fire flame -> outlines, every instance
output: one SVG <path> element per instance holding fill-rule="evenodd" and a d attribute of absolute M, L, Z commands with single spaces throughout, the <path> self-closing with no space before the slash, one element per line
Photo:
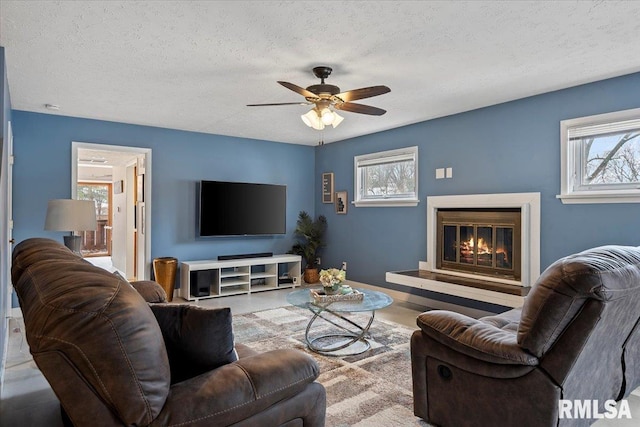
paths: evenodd
<path fill-rule="evenodd" d="M 476 245 L 473 236 L 467 241 L 462 241 L 460 244 L 460 251 L 461 255 L 471 257 L 473 256 L 474 249 Z M 493 252 L 490 246 L 486 242 L 484 238 L 479 238 L 477 246 L 477 254 L 480 255 L 486 254 L 491 255 Z M 504 254 L 504 262 L 508 262 L 508 255 L 505 249 L 499 246 L 496 250 L 496 254 Z"/>

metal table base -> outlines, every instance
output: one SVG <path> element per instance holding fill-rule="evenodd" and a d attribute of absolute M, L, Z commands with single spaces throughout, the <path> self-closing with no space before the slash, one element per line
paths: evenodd
<path fill-rule="evenodd" d="M 345 317 L 338 312 L 330 309 L 330 303 L 326 305 L 309 305 L 308 309 L 314 313 L 306 328 L 305 335 L 305 339 L 310 350 L 320 354 L 334 356 L 357 355 L 369 350 L 371 346 L 367 338 L 369 329 L 375 317 L 375 310 L 372 310 L 367 323 L 364 327 Z M 312 327 L 318 318 L 322 319 L 331 324 L 346 332 L 342 334 L 324 334 L 314 338 L 310 338 L 309 334 Z M 338 323 L 333 319 L 326 316 L 329 315 L 339 319 L 353 326 L 353 330 L 345 326 Z M 335 353 L 353 346 L 352 351 Z M 329 341 L 329 343 L 323 343 L 323 341 Z M 344 338 L 341 340 L 335 340 L 340 338 Z"/>

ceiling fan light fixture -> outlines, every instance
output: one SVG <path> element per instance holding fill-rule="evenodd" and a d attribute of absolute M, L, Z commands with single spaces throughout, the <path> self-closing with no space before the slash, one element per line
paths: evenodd
<path fill-rule="evenodd" d="M 318 130 L 322 130 L 325 126 L 320 117 L 318 111 L 314 108 L 309 111 L 305 114 L 301 116 L 302 121 L 309 127 Z"/>
<path fill-rule="evenodd" d="M 334 122 L 335 118 L 334 113 L 328 108 L 323 108 L 320 113 L 322 122 L 326 125 L 330 125 Z"/>
<path fill-rule="evenodd" d="M 323 130 L 325 126 L 323 122 L 319 120 L 317 122 L 312 125 L 312 128 L 316 130 Z"/>
<path fill-rule="evenodd" d="M 300 116 L 305 125 L 309 127 L 312 127 L 313 116 L 316 116 L 314 110 L 310 110 L 310 111 Z"/>
<path fill-rule="evenodd" d="M 304 97 L 306 102 L 293 102 L 258 104 L 248 104 L 248 106 L 310 105 L 314 104 L 313 108 L 301 116 L 302 121 L 307 126 L 317 130 L 321 130 L 330 125 L 335 128 L 345 119 L 333 109 L 375 116 L 380 116 L 386 113 L 386 110 L 370 106 L 352 102 L 358 100 L 372 97 L 388 93 L 390 89 L 384 85 L 373 86 L 341 92 L 339 87 L 331 84 L 326 84 L 325 81 L 332 72 L 332 68 L 327 66 L 320 66 L 313 68 L 314 75 L 321 80 L 320 84 L 311 85 L 307 89 L 285 81 L 277 81 L 280 85 Z"/>
<path fill-rule="evenodd" d="M 334 127 L 332 128 L 336 128 L 344 119 L 345 118 L 341 116 L 336 112 L 334 110 L 333 114 L 334 118 L 331 124 Z"/>

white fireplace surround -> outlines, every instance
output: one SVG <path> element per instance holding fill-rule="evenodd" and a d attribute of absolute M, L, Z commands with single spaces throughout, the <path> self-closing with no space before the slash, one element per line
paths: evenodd
<path fill-rule="evenodd" d="M 523 286 L 532 286 L 540 275 L 540 193 L 502 193 L 500 194 L 487 194 L 465 195 L 437 196 L 427 197 L 427 261 L 419 263 L 419 269 L 451 275 L 479 279 Z M 521 212 L 521 277 L 520 281 L 476 275 L 468 273 L 436 269 L 436 252 L 437 210 L 446 208 L 519 208 Z"/>

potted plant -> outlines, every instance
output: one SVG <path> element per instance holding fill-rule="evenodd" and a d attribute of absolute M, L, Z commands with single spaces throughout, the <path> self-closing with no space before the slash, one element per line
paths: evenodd
<path fill-rule="evenodd" d="M 299 240 L 291 249 L 290 253 L 302 256 L 306 263 L 304 274 L 304 280 L 308 283 L 317 283 L 319 280 L 319 274 L 316 263 L 317 258 L 319 254 L 319 250 L 325 246 L 325 242 L 324 238 L 327 226 L 326 216 L 321 215 L 314 221 L 307 212 L 301 211 L 299 215 L 294 233 Z"/>

